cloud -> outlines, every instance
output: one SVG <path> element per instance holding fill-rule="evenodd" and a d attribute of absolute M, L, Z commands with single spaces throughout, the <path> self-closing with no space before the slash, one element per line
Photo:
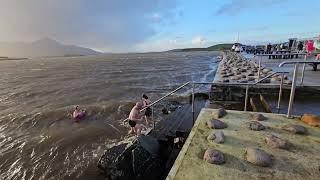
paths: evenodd
<path fill-rule="evenodd" d="M 205 37 L 201 36 L 197 36 L 193 38 L 191 42 L 192 42 L 193 45 L 198 46 L 204 45 L 207 41 L 207 39 Z"/>
<path fill-rule="evenodd" d="M 232 0 L 227 3 L 218 8 L 218 9 L 215 14 L 216 15 L 236 15 L 245 10 L 253 8 L 263 8 L 272 6 L 278 4 L 284 3 L 288 1 L 289 0 Z"/>
<path fill-rule="evenodd" d="M 139 1 L 125 0 L 42 0 L 1 0 L 0 13 L 1 30 L 0 31 L 0 41 L 31 41 L 45 37 L 53 38 L 66 43 L 81 45 L 99 49 L 121 51 L 126 51 L 125 49 L 142 42 L 156 34 L 157 30 L 155 26 L 155 22 L 169 21 L 170 17 L 177 17 L 180 12 L 177 9 L 177 0 L 143 0 Z M 178 14 L 174 16 L 171 14 Z"/>
<path fill-rule="evenodd" d="M 191 39 L 180 36 L 178 36 L 171 38 L 167 38 L 155 40 L 149 40 L 141 43 L 136 46 L 135 47 L 135 51 L 147 52 L 148 51 L 163 51 L 175 49 L 187 48 L 206 47 L 213 44 L 213 42 L 209 42 L 205 37 L 201 36 L 197 36 Z"/>
<path fill-rule="evenodd" d="M 154 22 L 161 22 L 162 18 L 162 16 L 158 13 L 154 13 L 154 15 L 153 13 L 151 17 Z"/>

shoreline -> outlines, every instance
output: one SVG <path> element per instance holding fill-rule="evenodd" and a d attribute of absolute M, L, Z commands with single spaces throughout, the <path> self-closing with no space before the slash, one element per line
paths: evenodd
<path fill-rule="evenodd" d="M 26 60 L 30 58 L 12 58 L 6 57 L 4 58 L 0 58 L 0 61 L 4 61 L 17 60 Z"/>

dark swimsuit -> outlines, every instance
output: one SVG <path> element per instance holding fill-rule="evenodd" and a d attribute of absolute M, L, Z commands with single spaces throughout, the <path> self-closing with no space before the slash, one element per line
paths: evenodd
<path fill-rule="evenodd" d="M 131 120 L 128 121 L 128 122 L 130 126 L 131 127 L 135 127 L 136 123 L 135 121 Z"/>
<path fill-rule="evenodd" d="M 150 117 L 152 115 L 152 111 L 150 107 L 148 107 L 147 109 L 146 107 L 145 116 Z M 145 100 L 146 105 L 148 105 L 148 104 Z"/>

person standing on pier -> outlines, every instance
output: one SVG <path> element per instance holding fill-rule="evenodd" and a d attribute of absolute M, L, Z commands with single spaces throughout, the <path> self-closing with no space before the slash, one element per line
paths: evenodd
<path fill-rule="evenodd" d="M 128 122 L 130 126 L 130 129 L 129 134 L 131 134 L 136 133 L 136 129 L 135 128 L 137 124 L 141 124 L 141 122 L 143 118 L 143 114 L 140 113 L 140 109 L 141 110 L 143 106 L 141 102 L 137 102 L 135 106 L 132 109 L 130 113 L 128 118 L 129 120 Z"/>
<path fill-rule="evenodd" d="M 298 45 L 298 52 L 301 53 L 303 52 L 303 48 L 304 46 L 302 42 L 300 41 Z"/>
<path fill-rule="evenodd" d="M 306 43 L 306 50 L 308 55 L 312 54 L 315 49 L 314 47 L 314 43 L 313 40 L 308 40 Z"/>
<path fill-rule="evenodd" d="M 320 34 L 318 38 L 318 39 L 314 41 L 314 44 L 316 56 L 316 60 L 320 60 Z"/>
<path fill-rule="evenodd" d="M 152 114 L 152 110 L 149 106 L 151 103 L 151 101 L 150 101 L 148 96 L 145 94 L 143 94 L 142 97 L 143 104 L 143 108 L 146 108 L 145 113 L 145 119 L 147 127 L 149 124 L 149 118 L 150 118 Z"/>

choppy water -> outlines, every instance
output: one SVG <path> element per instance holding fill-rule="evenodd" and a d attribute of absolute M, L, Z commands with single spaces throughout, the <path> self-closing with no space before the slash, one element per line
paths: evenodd
<path fill-rule="evenodd" d="M 96 163 L 99 157 L 108 146 L 121 140 L 125 137 L 127 129 L 121 125 L 120 120 L 126 117 L 133 103 L 140 99 L 142 92 L 151 95 L 151 100 L 187 81 L 212 81 L 216 67 L 215 60 L 216 54 L 212 52 L 198 52 L 196 53 L 160 53 L 108 55 L 101 57 L 49 58 L 14 61 L 0 61 L 0 179 L 97 179 Z M 88 117 L 80 123 L 73 123 L 70 117 L 74 105 L 80 105 L 89 112 Z"/>

